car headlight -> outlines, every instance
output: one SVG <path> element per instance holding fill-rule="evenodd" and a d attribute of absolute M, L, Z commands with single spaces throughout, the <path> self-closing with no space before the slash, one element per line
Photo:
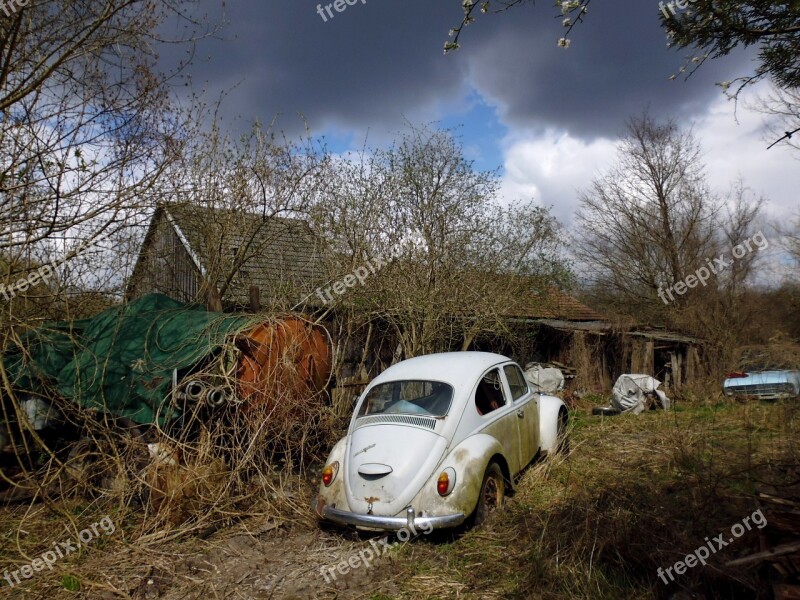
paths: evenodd
<path fill-rule="evenodd" d="M 322 472 L 322 482 L 327 488 L 331 485 L 335 479 L 338 473 L 339 467 L 339 461 L 334 461 L 325 467 Z"/>

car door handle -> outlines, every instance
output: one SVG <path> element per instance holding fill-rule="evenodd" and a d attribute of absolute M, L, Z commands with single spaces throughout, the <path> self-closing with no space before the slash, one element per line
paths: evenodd
<path fill-rule="evenodd" d="M 519 409 L 516 411 L 516 415 L 520 418 L 524 418 L 524 411 L 523 409 Z"/>

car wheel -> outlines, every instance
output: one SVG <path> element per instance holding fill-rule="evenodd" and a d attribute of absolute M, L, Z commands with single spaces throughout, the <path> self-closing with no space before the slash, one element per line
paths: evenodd
<path fill-rule="evenodd" d="M 489 464 L 484 476 L 478 500 L 473 516 L 473 525 L 480 525 L 488 516 L 492 511 L 502 505 L 505 497 L 505 480 L 499 465 L 495 461 Z"/>
<path fill-rule="evenodd" d="M 619 415 L 621 411 L 615 408 L 606 406 L 607 407 L 594 407 L 592 410 L 592 415 L 597 416 L 614 416 Z"/>

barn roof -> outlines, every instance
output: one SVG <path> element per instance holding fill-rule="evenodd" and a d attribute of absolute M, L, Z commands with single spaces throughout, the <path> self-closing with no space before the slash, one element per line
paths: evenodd
<path fill-rule="evenodd" d="M 213 208 L 184 203 L 159 204 L 144 246 L 149 243 L 156 222 L 166 219 L 175 232 L 198 271 L 205 277 L 210 272 L 229 273 L 237 251 L 244 252 L 246 257 L 225 294 L 224 304 L 247 304 L 250 285 L 260 287 L 263 300 L 292 304 L 301 300 L 304 294 L 309 294 L 321 283 L 323 250 L 324 244 L 304 220 L 279 216 L 263 216 L 257 213 L 221 208 Z"/>
<path fill-rule="evenodd" d="M 512 316 L 541 319 L 555 319 L 574 322 L 593 321 L 602 321 L 604 317 L 565 292 L 553 287 L 548 287 L 544 289 L 532 289 L 520 302 L 519 313 Z"/>

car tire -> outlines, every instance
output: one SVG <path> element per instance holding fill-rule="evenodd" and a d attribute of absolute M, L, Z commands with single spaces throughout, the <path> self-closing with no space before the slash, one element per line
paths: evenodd
<path fill-rule="evenodd" d="M 620 414 L 621 412 L 620 410 L 612 407 L 594 407 L 592 410 L 592 415 L 597 416 L 615 416 Z"/>
<path fill-rule="evenodd" d="M 568 428 L 569 415 L 566 409 L 562 408 L 559 412 L 557 430 L 557 436 L 555 450 L 555 454 L 566 457 L 570 454 L 570 442 Z"/>
<path fill-rule="evenodd" d="M 477 526 L 484 522 L 491 512 L 502 505 L 505 498 L 505 479 L 499 465 L 495 462 L 491 462 L 487 468 L 484 475 L 476 507 L 473 513 L 472 525 Z"/>

